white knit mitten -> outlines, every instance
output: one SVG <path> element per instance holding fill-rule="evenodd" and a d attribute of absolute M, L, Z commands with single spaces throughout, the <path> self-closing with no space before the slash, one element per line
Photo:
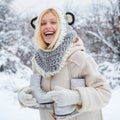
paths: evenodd
<path fill-rule="evenodd" d="M 50 97 L 51 95 L 51 97 L 57 105 L 58 106 L 66 106 L 78 104 L 81 104 L 81 99 L 79 94 L 78 91 L 74 90 L 70 90 L 62 87 L 56 86 L 54 90 L 47 93 Z"/>
<path fill-rule="evenodd" d="M 38 105 L 35 98 L 34 99 L 31 93 L 32 92 L 30 88 L 28 87 L 24 88 L 23 89 L 19 91 L 18 95 L 18 99 L 19 101 L 22 105 L 27 107 L 38 106 Z"/>

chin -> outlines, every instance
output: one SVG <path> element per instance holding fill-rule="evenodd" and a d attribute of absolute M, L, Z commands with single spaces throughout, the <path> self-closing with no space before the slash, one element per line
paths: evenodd
<path fill-rule="evenodd" d="M 47 44 L 51 44 L 52 42 L 52 40 L 47 40 L 45 41 Z"/>

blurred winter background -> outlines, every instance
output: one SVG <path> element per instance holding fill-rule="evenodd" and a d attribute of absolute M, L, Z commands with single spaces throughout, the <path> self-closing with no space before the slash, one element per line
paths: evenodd
<path fill-rule="evenodd" d="M 64 9 L 65 12 L 69 11 L 74 13 L 76 18 L 75 23 L 73 27 L 77 32 L 84 42 L 88 53 L 92 55 L 95 59 L 99 66 L 101 73 L 105 76 L 111 87 L 113 95 L 109 105 L 103 108 L 104 120 L 120 120 L 120 114 L 119 110 L 120 106 L 120 50 L 120 0 L 83 0 L 85 1 L 79 0 L 60 0 L 59 3 L 55 0 L 36 0 L 32 1 L 28 0 L 20 1 L 22 0 L 0 0 L 0 120 L 24 120 L 28 119 L 31 120 L 39 120 L 39 114 L 38 110 L 34 110 L 27 108 L 23 108 L 18 104 L 17 96 L 19 89 L 25 86 L 29 85 L 29 80 L 32 73 L 31 66 L 31 59 L 35 51 L 34 40 L 33 36 L 34 32 L 33 28 L 31 27 L 30 22 L 32 18 L 37 16 L 44 8 L 54 6 L 61 7 L 59 8 Z"/>

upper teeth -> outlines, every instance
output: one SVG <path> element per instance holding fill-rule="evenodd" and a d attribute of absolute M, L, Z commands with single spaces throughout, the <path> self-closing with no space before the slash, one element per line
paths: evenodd
<path fill-rule="evenodd" d="M 54 33 L 52 32 L 46 32 L 45 35 L 52 34 Z"/>

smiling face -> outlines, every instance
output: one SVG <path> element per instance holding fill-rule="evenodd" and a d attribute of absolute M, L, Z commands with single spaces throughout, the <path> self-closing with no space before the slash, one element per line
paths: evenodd
<path fill-rule="evenodd" d="M 48 13 L 44 14 L 41 20 L 41 25 L 40 29 L 42 37 L 45 43 L 50 44 L 51 44 L 54 39 L 57 32 L 58 27 L 58 23 L 57 18 L 52 12 L 46 12 Z"/>

